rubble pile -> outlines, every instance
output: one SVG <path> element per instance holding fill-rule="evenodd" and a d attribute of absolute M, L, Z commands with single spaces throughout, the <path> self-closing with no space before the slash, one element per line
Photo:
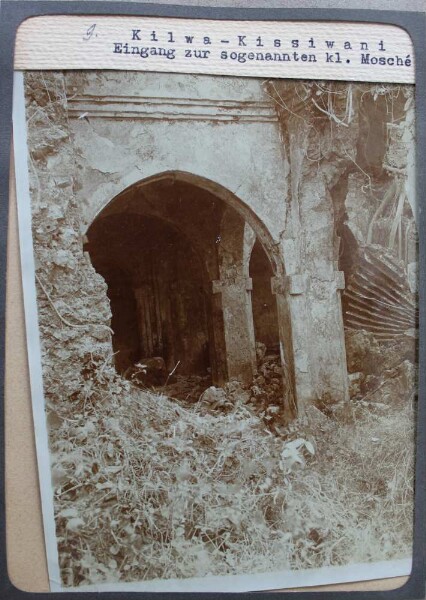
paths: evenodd
<path fill-rule="evenodd" d="M 409 336 L 399 336 L 391 342 L 379 342 L 371 333 L 364 330 L 346 330 L 346 345 L 348 361 L 349 381 L 349 394 L 354 403 L 369 408 L 375 412 L 384 410 L 392 404 L 406 401 L 412 394 L 415 387 L 417 373 L 416 375 L 415 339 Z"/>
<path fill-rule="evenodd" d="M 211 386 L 204 391 L 200 397 L 198 406 L 200 414 L 204 415 L 208 413 L 215 414 L 219 414 L 228 413 L 236 410 L 240 406 L 247 403 L 249 396 L 247 392 L 242 386 L 240 382 L 236 380 L 232 380 L 225 384 L 223 388 L 219 387 Z"/>
<path fill-rule="evenodd" d="M 177 375 L 169 379 L 169 383 L 161 388 L 161 392 L 168 396 L 168 397 L 180 400 L 191 405 L 199 401 L 202 394 L 211 383 L 211 379 L 210 375 L 203 376 L 199 375 L 192 375 L 188 376 L 182 375 Z"/>
<path fill-rule="evenodd" d="M 385 357 L 378 342 L 372 333 L 361 329 L 345 329 L 345 340 L 348 372 L 351 374 L 362 373 L 367 375 L 381 372 L 383 367 L 383 362 Z"/>
<path fill-rule="evenodd" d="M 285 424 L 284 407 L 284 383 L 283 374 L 280 356 L 275 354 L 266 354 L 266 347 L 260 343 L 256 343 L 257 367 L 257 372 L 254 377 L 252 384 L 249 390 L 249 401 L 256 413 L 263 417 L 265 422 L 271 430 L 276 430 L 276 425 Z"/>
<path fill-rule="evenodd" d="M 258 406 L 262 406 L 266 410 L 269 406 L 282 404 L 283 392 L 283 385 L 282 368 L 280 362 L 280 357 L 275 355 L 271 355 L 264 358 L 258 368 L 258 371 L 253 380 L 253 383 L 250 389 L 250 402 Z"/>
<path fill-rule="evenodd" d="M 220 387 L 212 386 L 210 375 L 172 375 L 164 385 L 151 387 L 153 390 L 177 401 L 180 405 L 189 409 L 194 408 L 202 415 L 211 414 L 224 414 L 234 411 L 239 407 L 245 406 L 252 412 L 263 419 L 269 430 L 278 433 L 277 426 L 286 424 L 284 413 L 284 397 L 285 389 L 280 356 L 276 354 L 266 354 L 266 347 L 258 342 L 256 346 L 257 362 L 257 370 L 250 386 L 246 387 L 236 380 L 232 380 Z M 139 387 L 137 379 L 131 381 Z"/>

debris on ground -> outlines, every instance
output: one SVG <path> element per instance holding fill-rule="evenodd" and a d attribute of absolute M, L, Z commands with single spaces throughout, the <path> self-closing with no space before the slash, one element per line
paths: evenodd
<path fill-rule="evenodd" d="M 129 581 L 262 572 L 281 569 L 294 570 L 405 557 L 410 548 L 412 515 L 413 419 L 412 404 L 394 406 L 381 414 L 374 414 L 365 406 L 360 406 L 359 414 L 350 424 L 325 417 L 318 409 L 309 406 L 309 427 L 296 419 L 283 436 L 273 435 L 262 417 L 249 408 L 249 390 L 242 390 L 237 381 L 220 388 L 209 385 L 200 399 L 187 408 L 166 396 L 137 388 L 124 380 L 122 392 L 115 393 L 55 407 L 57 426 L 50 431 L 57 531 L 62 580 L 69 587 L 117 580 Z M 118 386 L 118 378 L 105 367 L 102 377 Z M 263 357 L 271 374 L 273 361 Z"/>
<path fill-rule="evenodd" d="M 125 376 L 135 386 L 145 390 L 149 389 L 154 392 L 175 400 L 183 407 L 191 408 L 195 403 L 202 414 L 213 414 L 224 413 L 234 410 L 238 404 L 243 404 L 256 415 L 262 418 L 268 429 L 279 435 L 281 427 L 287 424 L 284 399 L 285 391 L 283 372 L 280 356 L 276 354 L 268 354 L 266 346 L 258 341 L 256 345 L 257 368 L 250 386 L 243 386 L 238 380 L 232 380 L 220 387 L 212 385 L 210 374 L 204 375 L 179 375 L 167 376 L 163 359 L 155 357 L 141 360 L 126 371 Z"/>
<path fill-rule="evenodd" d="M 360 372 L 366 374 L 376 373 L 381 371 L 384 357 L 379 344 L 372 333 L 362 330 L 345 330 L 345 338 L 348 372 L 351 374 Z"/>
<path fill-rule="evenodd" d="M 279 433 L 279 428 L 285 425 L 287 421 L 285 411 L 284 395 L 285 395 L 283 372 L 280 356 L 274 354 L 270 355 L 265 352 L 257 351 L 258 364 L 256 373 L 249 391 L 250 397 L 249 401 L 256 413 L 261 416 L 270 430 Z"/>
<path fill-rule="evenodd" d="M 185 404 L 191 405 L 198 401 L 203 393 L 211 384 L 211 376 L 207 375 L 203 376 L 199 375 L 176 375 L 171 382 L 169 378 L 169 383 L 158 390 L 169 397 L 182 401 Z"/>
<path fill-rule="evenodd" d="M 142 358 L 124 372 L 123 376 L 134 384 L 141 387 L 146 387 L 158 385 L 162 385 L 167 381 L 168 375 L 164 359 L 161 357 L 145 357 L 147 358 Z"/>
<path fill-rule="evenodd" d="M 364 330 L 346 330 L 346 345 L 349 376 L 349 393 L 352 409 L 357 410 L 360 406 L 369 407 L 374 413 L 381 412 L 393 405 L 407 402 L 412 395 L 416 383 L 417 371 L 415 364 L 415 344 L 413 338 L 409 336 L 400 336 L 391 341 L 381 342 L 376 339 L 374 335 Z"/>

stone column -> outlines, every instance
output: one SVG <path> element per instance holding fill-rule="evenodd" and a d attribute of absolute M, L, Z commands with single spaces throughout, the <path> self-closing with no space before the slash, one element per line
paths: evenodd
<path fill-rule="evenodd" d="M 306 274 L 295 274 L 284 277 L 273 277 L 271 281 L 272 293 L 276 295 L 277 302 L 281 355 L 283 363 L 289 367 L 289 374 L 293 373 L 294 399 L 297 403 L 297 413 L 303 413 L 306 405 L 311 403 L 314 395 L 312 381 L 312 374 L 310 356 L 310 349 L 313 343 L 310 331 L 310 318 L 308 309 L 306 292 L 308 283 L 308 278 Z M 296 407 L 288 407 L 294 412 Z"/>
<path fill-rule="evenodd" d="M 336 227 L 333 200 L 329 190 L 332 183 L 329 179 L 330 175 L 324 166 L 324 171 L 307 168 L 300 185 L 298 197 L 303 227 L 306 233 L 300 270 L 309 273 L 309 284 L 306 292 L 310 318 L 310 330 L 312 338 L 310 351 L 313 388 L 315 392 L 313 400 L 328 404 L 348 400 L 348 382 L 343 320 L 341 304 L 340 291 L 344 286 L 344 275 L 338 270 L 339 241 L 336 235 Z"/>
<path fill-rule="evenodd" d="M 312 277 L 309 293 L 309 299 L 312 325 L 313 341 L 314 370 L 316 397 L 326 403 L 349 400 L 349 393 L 344 328 L 341 301 L 341 290 L 345 288 L 344 273 L 331 268 L 330 272 L 325 275 L 318 271 L 316 278 Z"/>
<path fill-rule="evenodd" d="M 256 367 L 256 359 L 254 329 L 251 298 L 252 282 L 250 277 L 237 277 L 212 281 L 212 294 L 220 294 L 222 307 L 226 357 L 227 373 L 228 379 L 237 379 L 244 384 L 250 384 Z"/>
<path fill-rule="evenodd" d="M 208 319 L 207 317 L 209 336 L 209 347 L 211 370 L 212 383 L 217 386 L 221 387 L 227 382 L 227 377 L 226 343 L 225 342 L 222 304 L 221 293 L 213 294 L 210 284 L 206 296 L 208 309 L 207 311 Z"/>
<path fill-rule="evenodd" d="M 212 289 L 213 295 L 220 295 L 221 310 L 222 314 L 227 375 L 227 379 L 237 379 L 246 385 L 251 383 L 256 366 L 255 342 L 251 295 L 252 281 L 249 275 L 249 264 L 251 252 L 256 238 L 254 231 L 234 209 L 227 208 L 222 215 L 220 230 L 220 241 L 217 245 L 219 267 L 218 271 L 219 279 L 212 282 Z"/>
<path fill-rule="evenodd" d="M 319 119 L 324 117 L 316 101 L 316 86 L 307 91 L 303 101 L 300 94 L 302 83 L 283 80 L 270 83 L 269 88 L 271 96 L 275 98 L 284 146 L 290 163 L 286 226 L 282 236 L 282 249 L 286 275 L 292 277 L 283 285 L 287 292 L 291 319 L 295 369 L 295 384 L 299 409 L 306 402 L 334 403 L 348 398 L 348 384 L 340 290 L 344 284 L 341 273 L 337 270 L 338 253 L 336 246 L 339 221 L 343 218 L 344 207 L 335 187 L 344 181 L 347 166 L 352 168 L 359 137 L 359 119 L 349 120 L 345 127 L 336 126 L 331 118 L 323 122 L 324 127 L 318 128 Z M 330 87 L 342 95 L 350 93 L 345 84 L 337 83 Z M 356 114 L 360 93 L 351 88 L 351 100 Z M 301 100 L 294 103 L 296 97 Z"/>

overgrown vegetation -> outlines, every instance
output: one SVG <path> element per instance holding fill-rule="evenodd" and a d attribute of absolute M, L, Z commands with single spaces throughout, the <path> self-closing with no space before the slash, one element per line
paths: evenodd
<path fill-rule="evenodd" d="M 341 417 L 328 418 L 312 406 L 306 418 L 295 421 L 281 435 L 272 435 L 264 421 L 246 401 L 247 395 L 235 385 L 228 386 L 228 407 L 211 413 L 199 402 L 189 409 L 163 395 L 137 389 L 117 376 L 112 367 L 89 362 L 87 371 L 101 378 L 91 383 L 78 403 L 60 406 L 49 413 L 57 528 L 62 575 L 66 586 L 122 580 L 129 581 L 309 568 L 406 557 L 410 552 L 412 507 L 413 406 L 404 399 L 385 410 L 357 403 Z"/>
<path fill-rule="evenodd" d="M 111 364 L 110 313 L 105 282 L 95 271 L 83 249 L 81 207 L 75 193 L 80 182 L 69 175 L 79 168 L 68 121 L 66 83 L 63 73 L 27 73 L 26 86 L 32 203 L 32 224 L 36 262 L 39 316 L 61 572 L 65 585 L 72 586 L 109 581 L 129 581 L 309 568 L 406 557 L 411 551 L 414 436 L 414 409 L 408 382 L 413 364 L 385 365 L 379 378 L 363 365 L 349 364 L 353 397 L 351 404 L 322 406 L 327 415 L 313 407 L 286 428 L 278 419 L 275 405 L 262 387 L 260 374 L 249 392 L 231 382 L 221 394 L 213 394 L 214 407 L 202 400 L 191 405 L 154 392 L 138 389 L 117 375 Z M 346 219 L 346 192 L 350 173 L 361 174 L 359 198 L 369 193 L 372 201 L 366 209 L 365 243 L 380 242 L 408 263 L 409 253 L 404 251 L 414 226 L 402 209 L 406 192 L 399 183 L 388 188 L 389 181 L 402 176 L 398 153 L 388 149 L 411 148 L 412 143 L 397 144 L 401 112 L 408 111 L 411 92 L 383 86 L 365 89 L 353 84 L 292 84 L 289 105 L 282 81 L 268 89 L 279 110 L 284 145 L 290 133 L 297 142 L 289 145 L 291 187 L 296 195 L 305 173 L 323 166 L 329 190 L 339 178 L 346 182 L 336 203 L 336 218 Z M 376 157 L 367 152 L 376 136 L 358 135 L 363 115 L 362 101 L 385 104 L 392 127 Z M 348 361 L 377 364 L 380 354 L 394 355 L 358 332 Z M 399 361 L 406 359 L 399 337 L 395 349 Z M 268 387 L 273 401 L 280 391 L 279 382 Z M 364 119 L 363 130 L 367 134 L 375 119 Z M 82 74 L 68 74 L 68 81 L 79 78 Z M 390 174 L 383 173 L 384 157 Z M 374 177 L 384 185 L 375 189 Z"/>

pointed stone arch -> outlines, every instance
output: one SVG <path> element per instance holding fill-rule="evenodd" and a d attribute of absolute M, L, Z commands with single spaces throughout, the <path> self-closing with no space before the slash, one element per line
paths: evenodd
<path fill-rule="evenodd" d="M 220 184 L 207 178 L 183 171 L 165 171 L 137 181 L 106 202 L 87 229 L 88 245 L 86 249 L 93 255 L 94 232 L 107 219 L 111 220 L 127 214 L 132 222 L 137 218 L 157 219 L 178 232 L 194 251 L 203 266 L 202 282 L 207 314 L 207 332 L 210 349 L 210 364 L 213 382 L 219 385 L 230 379 L 238 379 L 244 384 L 249 385 L 256 368 L 255 338 L 251 298 L 252 283 L 249 274 L 249 262 L 255 242 L 261 246 L 271 266 L 270 288 L 278 280 L 283 281 L 285 276 L 284 263 L 278 244 L 266 226 L 258 216 L 242 199 Z M 294 383 L 290 315 L 284 295 L 276 295 L 281 358 L 289 377 L 288 384 L 293 389 Z"/>

